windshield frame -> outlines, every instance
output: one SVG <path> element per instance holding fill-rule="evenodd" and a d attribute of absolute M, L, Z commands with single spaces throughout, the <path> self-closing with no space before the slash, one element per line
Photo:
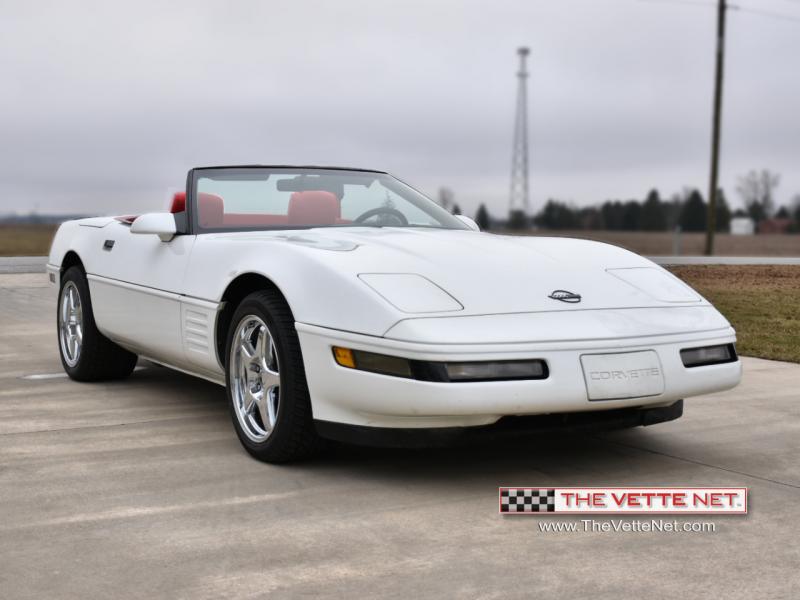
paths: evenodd
<path fill-rule="evenodd" d="M 187 176 L 186 194 L 187 200 L 186 204 L 187 218 L 191 234 L 274 231 L 318 229 L 347 229 L 355 227 L 380 227 L 375 225 L 361 224 L 347 224 L 326 226 L 314 225 L 278 225 L 247 227 L 238 226 L 232 227 L 204 228 L 200 226 L 196 200 L 199 179 L 217 173 L 245 173 L 250 170 L 257 171 L 274 171 L 280 174 L 302 174 L 314 171 L 333 173 L 373 174 L 378 178 L 384 178 L 396 184 L 399 189 L 405 188 L 417 196 L 405 199 L 444 224 L 440 226 L 426 226 L 418 225 L 398 226 L 398 228 L 418 228 L 452 230 L 469 230 L 468 226 L 455 216 L 451 214 L 427 196 L 401 180 L 384 171 L 366 169 L 316 166 L 250 165 L 234 166 L 197 167 L 190 170 Z"/>

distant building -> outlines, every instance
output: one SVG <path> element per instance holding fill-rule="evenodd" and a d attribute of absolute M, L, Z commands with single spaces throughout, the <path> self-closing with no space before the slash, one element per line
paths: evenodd
<path fill-rule="evenodd" d="M 771 234 L 775 233 L 782 234 L 787 233 L 792 223 L 791 219 L 787 218 L 772 218 L 770 219 L 766 219 L 760 222 L 758 226 L 758 232 L 761 234 Z"/>
<path fill-rule="evenodd" d="M 733 217 L 730 222 L 730 233 L 734 235 L 753 235 L 755 232 L 755 225 L 753 220 L 748 217 Z"/>

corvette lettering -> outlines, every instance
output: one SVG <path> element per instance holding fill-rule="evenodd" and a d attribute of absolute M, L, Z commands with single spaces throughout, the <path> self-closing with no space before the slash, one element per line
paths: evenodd
<path fill-rule="evenodd" d="M 653 377 L 659 377 L 661 373 L 659 368 L 655 367 L 649 367 L 649 368 L 626 370 L 592 371 L 589 374 L 591 379 L 596 380 L 626 380 Z"/>

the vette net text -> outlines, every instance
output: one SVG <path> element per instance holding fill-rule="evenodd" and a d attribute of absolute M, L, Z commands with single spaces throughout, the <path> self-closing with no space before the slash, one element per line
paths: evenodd
<path fill-rule="evenodd" d="M 499 491 L 500 513 L 552 514 L 557 513 L 621 513 L 712 514 L 716 513 L 747 514 L 747 488 L 682 488 L 662 487 L 640 488 L 610 487 L 572 488 L 501 487 Z"/>

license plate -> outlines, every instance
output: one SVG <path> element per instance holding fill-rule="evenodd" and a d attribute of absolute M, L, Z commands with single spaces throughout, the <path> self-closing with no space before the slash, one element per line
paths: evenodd
<path fill-rule="evenodd" d="M 581 360 L 589 401 L 601 400 L 624 399 L 658 395 L 664 392 L 664 377 L 659 358 L 655 351 L 635 352 L 611 354 L 582 355 Z"/>

